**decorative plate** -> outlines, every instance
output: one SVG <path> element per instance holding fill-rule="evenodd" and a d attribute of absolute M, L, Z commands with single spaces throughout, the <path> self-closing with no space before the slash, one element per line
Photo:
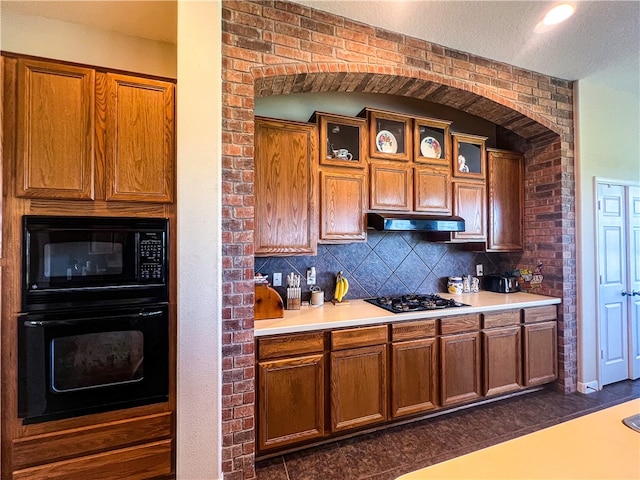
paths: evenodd
<path fill-rule="evenodd" d="M 439 143 L 435 138 L 431 137 L 426 137 L 421 141 L 420 150 L 423 157 L 432 158 L 441 158 L 442 149 Z"/>
<path fill-rule="evenodd" d="M 381 130 L 376 137 L 376 146 L 379 151 L 385 153 L 397 153 L 397 142 L 395 136 L 390 132 L 386 130 Z"/>

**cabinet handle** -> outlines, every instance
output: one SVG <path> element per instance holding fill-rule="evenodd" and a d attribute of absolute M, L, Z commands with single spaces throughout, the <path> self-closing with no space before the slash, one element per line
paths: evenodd
<path fill-rule="evenodd" d="M 621 292 L 622 296 L 636 296 L 636 295 L 640 296 L 640 291 L 624 291 L 624 290 Z"/>

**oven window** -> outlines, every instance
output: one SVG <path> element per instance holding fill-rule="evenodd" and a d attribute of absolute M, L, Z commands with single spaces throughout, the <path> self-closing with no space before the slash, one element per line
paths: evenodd
<path fill-rule="evenodd" d="M 51 389 L 55 392 L 63 392 L 96 388 L 112 385 L 123 384 L 142 381 L 144 374 L 144 340 L 143 333 L 138 330 L 126 330 L 76 335 L 56 338 L 51 341 Z"/>
<path fill-rule="evenodd" d="M 44 262 L 43 274 L 45 279 L 49 280 L 53 278 L 65 278 L 69 280 L 75 277 L 114 275 L 121 275 L 123 271 L 123 242 L 113 238 L 104 238 L 105 234 L 92 234 L 90 239 L 83 241 L 58 241 L 44 244 L 43 258 Z"/>

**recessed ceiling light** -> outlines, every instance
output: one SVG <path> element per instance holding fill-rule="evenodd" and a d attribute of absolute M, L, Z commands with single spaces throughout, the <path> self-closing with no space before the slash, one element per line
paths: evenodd
<path fill-rule="evenodd" d="M 570 4 L 559 4 L 550 10 L 545 16 L 543 20 L 544 25 L 550 26 L 555 25 L 564 21 L 570 17 L 575 11 L 575 7 Z"/>

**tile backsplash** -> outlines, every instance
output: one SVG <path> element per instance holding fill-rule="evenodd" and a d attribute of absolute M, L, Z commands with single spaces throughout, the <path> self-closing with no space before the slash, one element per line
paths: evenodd
<path fill-rule="evenodd" d="M 396 294 L 417 293 L 438 293 L 446 291 L 447 277 L 457 275 L 475 275 L 475 264 L 482 264 L 485 274 L 497 272 L 500 264 L 500 254 L 466 251 L 462 245 L 429 242 L 424 234 L 417 232 L 386 232 L 369 230 L 367 242 L 341 245 L 319 245 L 317 256 L 270 257 L 255 257 L 255 272 L 268 275 L 269 283 L 273 282 L 273 273 L 282 273 L 283 285 L 275 288 L 285 299 L 286 275 L 292 272 L 299 274 L 302 279 L 303 301 L 309 299 L 310 286 L 306 286 L 306 270 L 311 267 L 316 267 L 316 283 L 325 293 L 326 302 L 333 298 L 336 274 L 340 271 L 349 279 L 350 287 L 346 299 L 356 299 Z"/>

